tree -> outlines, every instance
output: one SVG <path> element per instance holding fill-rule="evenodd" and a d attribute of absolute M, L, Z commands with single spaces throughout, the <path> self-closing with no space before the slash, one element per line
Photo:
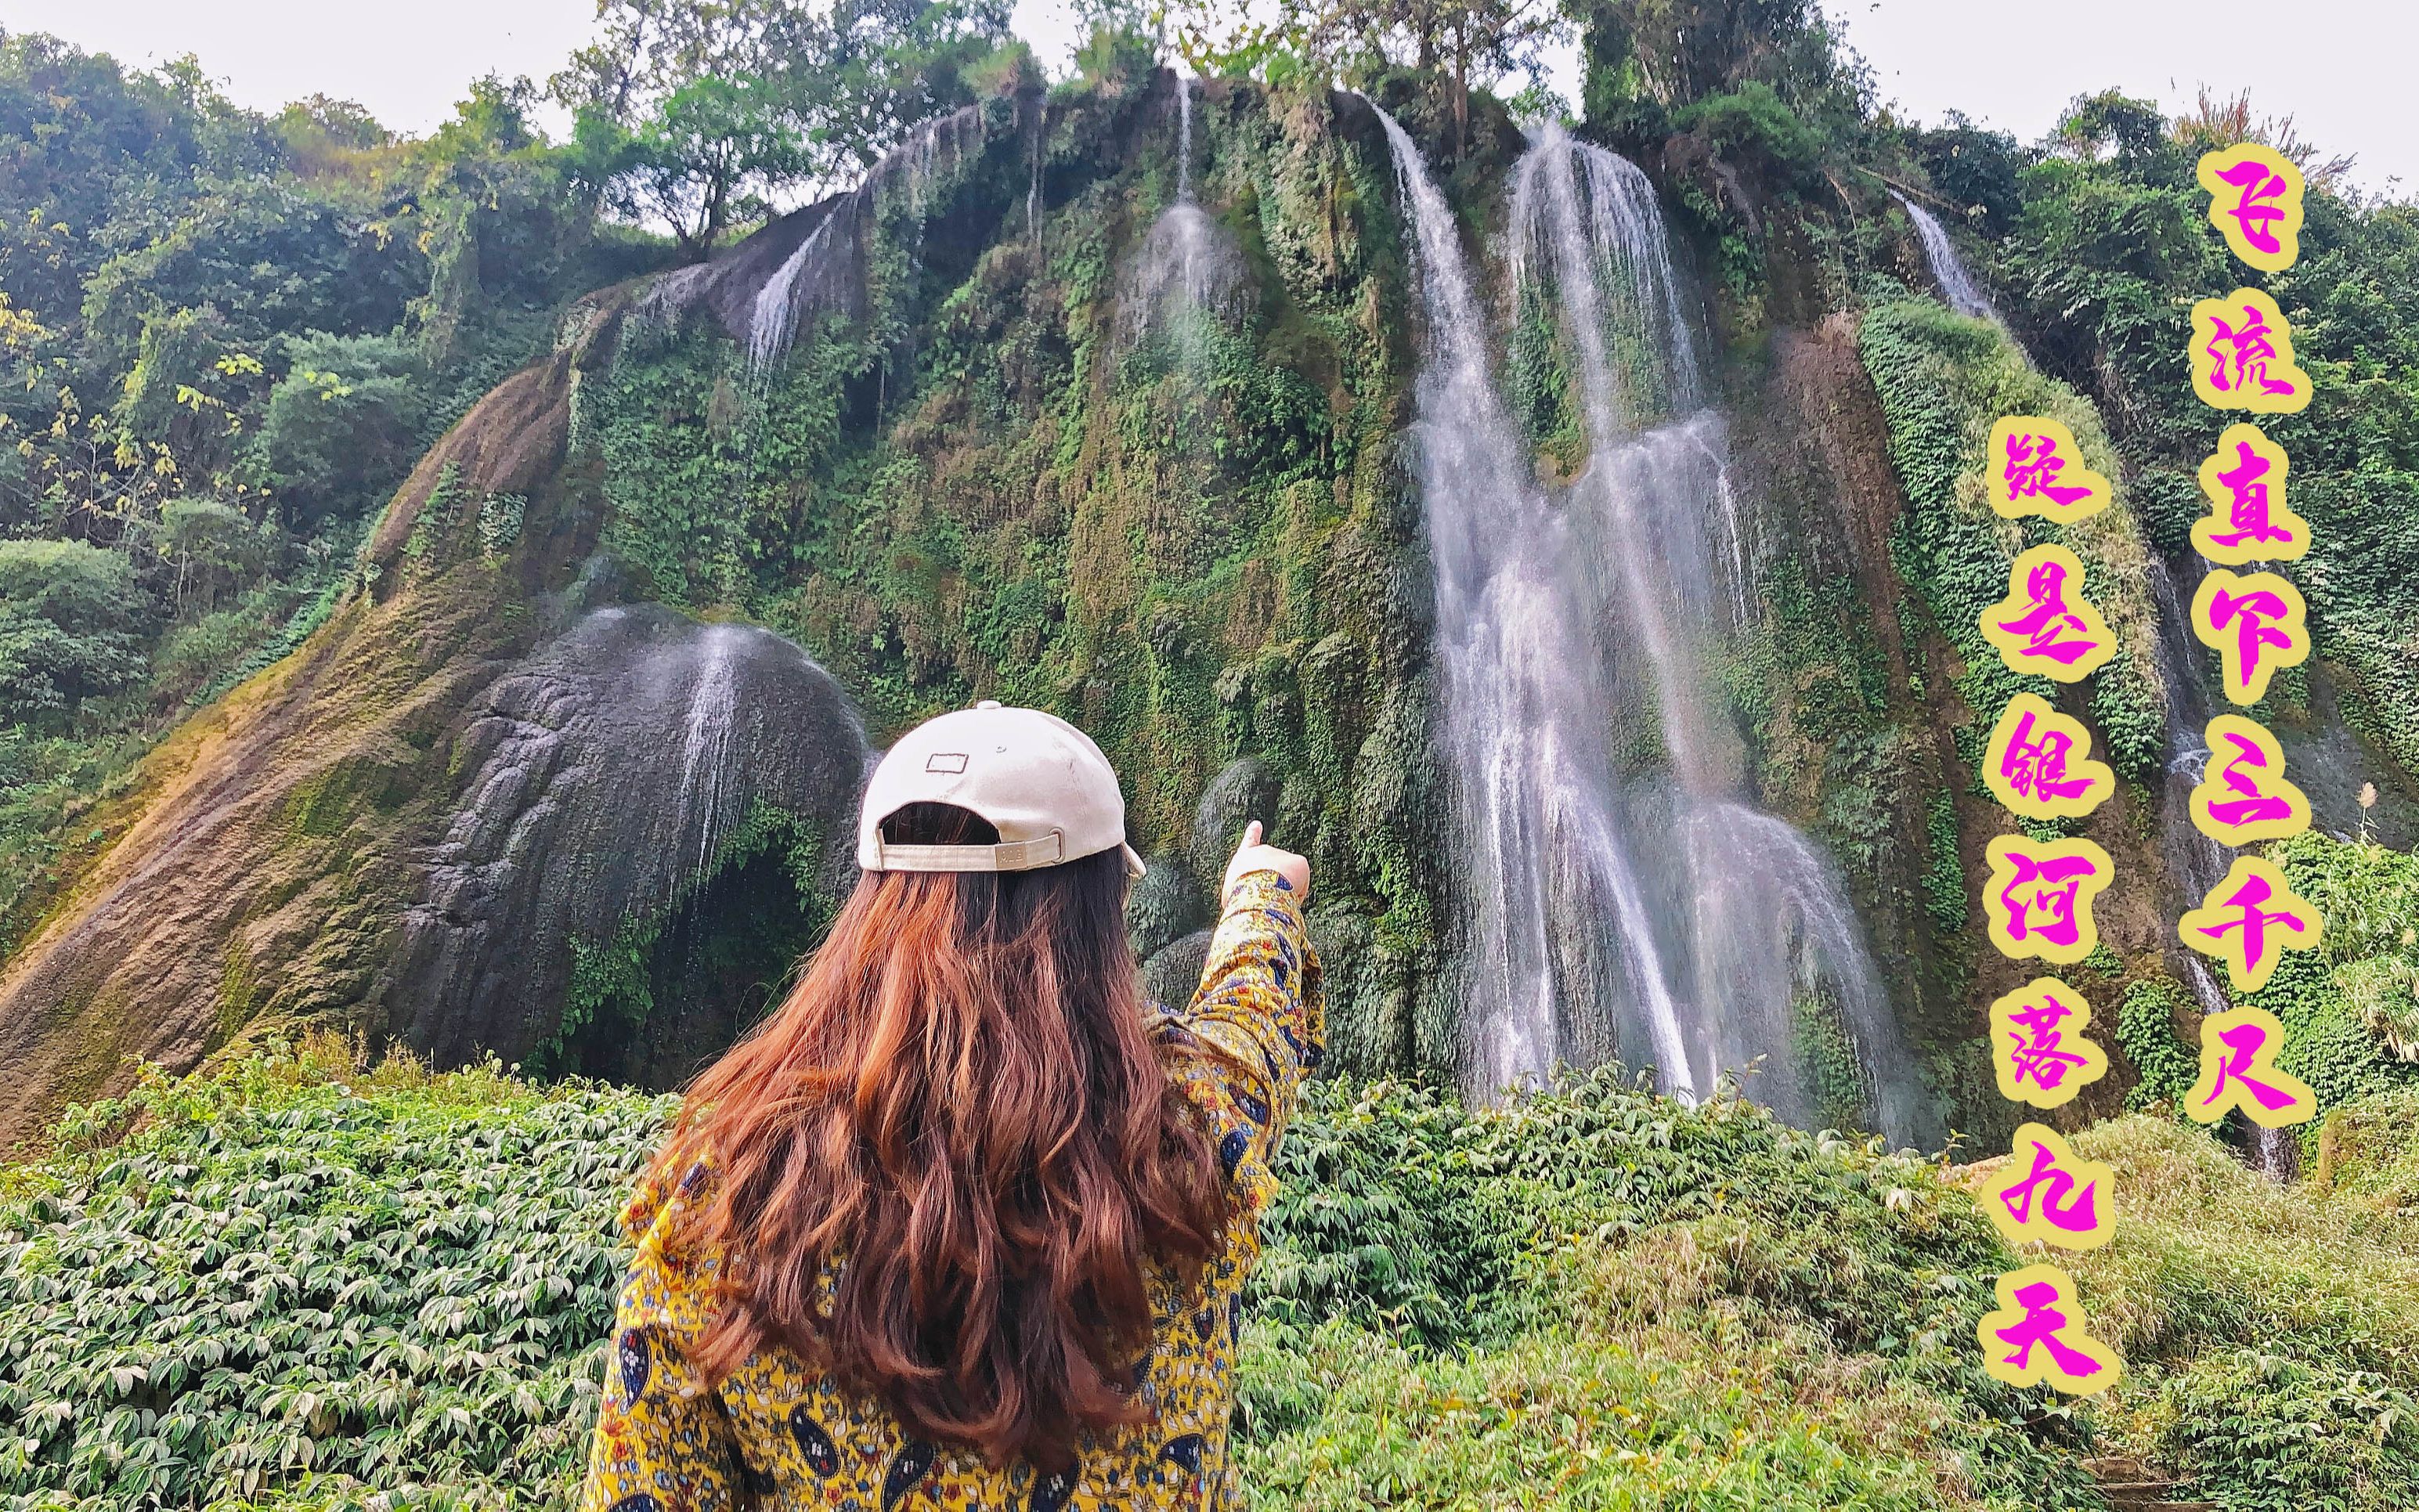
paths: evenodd
<path fill-rule="evenodd" d="M 138 681 L 145 670 L 139 641 L 132 630 L 132 608 L 139 600 L 131 564 L 123 554 L 75 541 L 0 541 L 0 717 L 15 723 L 70 712 L 83 698 L 115 692 Z"/>
<path fill-rule="evenodd" d="M 574 157 L 617 213 L 666 224 L 692 260 L 706 256 L 731 221 L 763 210 L 766 195 L 810 174 L 809 77 L 802 66 L 830 54 L 827 26 L 796 0 L 598 0 L 599 37 L 550 82 L 553 94 L 575 114 Z"/>
<path fill-rule="evenodd" d="M 1596 45 L 1591 66 L 1616 62 L 1633 73 L 1638 92 L 1672 110 L 1760 80 L 1794 109 L 1801 110 L 1810 96 L 1857 81 L 1855 65 L 1843 63 L 1828 23 L 1816 0 L 1578 0 L 1573 11 L 1583 14 Z"/>
<path fill-rule="evenodd" d="M 1309 56 L 1351 72 L 1376 66 L 1413 67 L 1425 72 L 1446 74 L 1456 153 L 1467 139 L 1471 88 L 1516 72 L 1539 73 L 1541 46 L 1565 25 L 1560 11 L 1539 0 L 1306 0 L 1294 28 Z"/>
<path fill-rule="evenodd" d="M 768 211 L 783 189 L 824 182 L 870 163 L 917 122 L 967 100 L 960 71 L 1006 35 L 1008 11 L 998 0 L 842 0 L 826 19 L 797 0 L 599 0 L 600 37 L 550 83 L 555 97 L 575 113 L 574 159 L 616 213 L 667 224 L 689 258 L 703 259 L 731 224 Z"/>
<path fill-rule="evenodd" d="M 242 509 L 214 499 L 186 498 L 168 501 L 162 508 L 157 547 L 161 555 L 175 565 L 173 616 L 181 620 L 189 609 L 205 616 L 215 609 L 222 592 L 240 591 L 267 568 L 274 541 L 271 532 L 255 525 Z"/>
<path fill-rule="evenodd" d="M 284 342 L 287 371 L 271 388 L 257 429 L 251 434 L 233 474 L 242 485 L 270 496 L 287 528 L 306 532 L 329 517 L 347 517 L 369 506 L 408 465 L 417 445 L 425 374 L 414 343 L 398 335 L 341 336 L 310 331 Z"/>

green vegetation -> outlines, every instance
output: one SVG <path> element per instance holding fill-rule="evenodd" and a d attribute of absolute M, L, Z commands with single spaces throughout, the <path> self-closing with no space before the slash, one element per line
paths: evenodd
<path fill-rule="evenodd" d="M 2097 1332 L 2125 1353 L 2131 1374 L 2103 1425 L 2119 1442 L 2154 1460 L 2229 1512 L 2401 1507 L 2419 1495 L 2419 1268 L 2411 1210 L 2371 1192 L 2409 1160 L 2411 1125 L 2383 1126 L 2411 1103 L 2407 1093 L 2348 1105 L 2335 1191 L 2276 1183 L 2256 1174 L 2191 1126 L 2134 1117 L 2087 1131 L 2075 1148 L 2118 1168 L 2124 1208 L 2119 1239 L 2070 1267 L 2091 1298 Z"/>
<path fill-rule="evenodd" d="M 425 141 L 397 140 L 351 104 L 315 98 L 271 117 L 239 110 L 219 96 L 192 60 L 146 74 L 33 33 L 0 39 L 0 198 L 11 207 L 0 248 L 0 938 L 19 936 L 92 845 L 78 820 L 134 779 L 131 763 L 190 708 L 295 648 L 331 610 L 367 517 L 437 435 L 496 380 L 548 343 L 555 302 L 655 262 L 649 239 L 596 224 L 572 179 L 524 120 L 525 94 L 490 79 L 474 85 L 453 120 Z"/>
<path fill-rule="evenodd" d="M 2131 1376 L 2108 1402 L 2067 1407 L 1981 1375 L 1971 1331 L 2009 1255 L 1943 1166 L 1786 1127 L 1728 1097 L 1690 1108 L 1638 1091 L 1609 1071 L 1514 1108 L 1483 1113 L 1403 1084 L 1317 1083 L 1287 1144 L 1240 1369 L 1242 1477 L 1256 1506 L 1484 1505 L 1518 1484 L 1543 1507 L 2100 1507 L 2082 1457 L 2147 1453 L 2230 1509 L 2403 1506 L 2419 1473 L 2418 1382 L 2408 1094 L 2351 1103 L 2334 1122 L 2332 1191 L 2264 1182 L 2188 1125 L 2135 1117 L 2085 1135 L 2085 1153 L 2118 1165 L 2126 1214 L 2119 1242 L 2077 1263 L 2096 1321 L 2127 1353 Z M 180 1083 L 154 1076 L 125 1099 L 70 1111 L 50 1157 L 0 1181 L 0 1489 L 24 1505 L 560 1506 L 581 1463 L 621 1264 L 612 1214 L 671 1103 L 580 1083 L 537 1087 L 490 1067 L 435 1076 L 403 1059 L 368 1070 L 324 1038 Z"/>
<path fill-rule="evenodd" d="M 1882 112 L 1812 0 L 1570 0 L 1286 8 L 1273 27 L 1169 8 L 1195 87 L 1189 159 L 1149 19 L 1119 0 L 1086 7 L 1101 27 L 1055 85 L 988 2 L 841 7 L 789 0 L 611 0 L 598 43 L 552 81 L 578 124 L 566 144 L 530 124 L 533 85 L 485 79 L 425 140 L 393 138 L 355 106 L 316 98 L 271 116 L 235 108 L 190 60 L 151 73 L 84 55 L 50 38 L 0 37 L 0 953 L 80 905 L 147 805 L 210 758 L 251 763 L 220 850 L 175 864 L 233 869 L 224 917 L 163 920 L 190 1001 L 39 1005 L 60 1024 L 54 1088 L 123 1087 L 148 1014 L 193 1027 L 175 1053 L 219 1057 L 69 1113 L 40 1162 L 0 1169 L 0 1494 L 32 1506 L 560 1505 L 577 1471 L 617 1273 L 619 1198 L 668 1105 L 598 1082 L 543 1084 L 499 1069 L 362 1068 L 327 1040 L 260 1053 L 287 1024 L 363 1024 L 377 1032 L 412 860 L 441 835 L 477 747 L 462 710 L 564 615 L 613 601 L 765 625 L 797 640 L 841 681 L 877 740 L 943 707 L 993 697 L 1057 710 L 1097 734 L 1129 782 L 1132 823 L 1160 878 L 1150 921 L 1179 933 L 1201 904 L 1195 806 L 1238 762 L 1282 842 L 1310 852 L 1335 1054 L 1286 1151 L 1246 1337 L 1239 1440 L 1256 1505 L 2103 1506 L 2083 1462 L 2136 1456 L 2178 1494 L 2242 1512 L 2419 1504 L 2419 211 L 2367 198 L 2248 103 L 2210 101 L 2180 120 L 2119 93 L 2027 147 L 1956 118 L 1924 130 Z M 1525 73 L 1531 43 L 1567 23 L 1585 39 L 1579 131 L 1647 167 L 1709 298 L 1708 376 L 1756 501 L 1747 621 L 1711 667 L 1742 742 L 1746 782 L 1837 859 L 1932 1090 L 1995 1151 L 2016 1113 L 1993 1088 L 1978 1005 L 2027 975 L 1980 945 L 1973 885 L 1989 835 L 2009 826 L 1976 778 L 1990 717 L 2020 687 L 2089 717 L 2119 795 L 2087 823 L 2138 888 L 2072 976 L 2116 1073 L 2057 1117 L 2119 1168 L 2120 1237 L 2072 1264 L 2130 1375 L 2113 1397 L 2009 1392 L 1978 1369 L 1972 1327 L 2011 1258 L 1973 1205 L 1965 1174 L 1856 1137 L 1790 1130 L 1730 1097 L 1682 1108 L 1606 1070 L 1499 1111 L 1435 1091 L 1457 1055 L 1449 817 L 1430 740 L 1429 569 L 1403 443 L 1420 334 L 1392 162 L 1334 71 L 1397 114 L 1426 149 L 1477 247 L 1499 232 L 1516 116 L 1565 114 Z M 2182 374 L 2181 309 L 2239 283 L 2272 292 L 2322 397 L 2271 426 L 2318 548 L 2295 568 L 2319 652 L 2257 709 L 2320 801 L 2318 830 L 2266 849 L 2329 917 L 2256 997 L 2290 1031 L 2285 1064 L 2319 1090 L 2288 1184 L 2248 1172 L 2239 1129 L 2202 1131 L 2175 1113 L 2196 1072 L 2197 1005 L 2174 953 L 2156 556 L 2180 561 L 2215 426 Z M 824 924 L 827 840 L 761 810 L 670 903 L 554 942 L 571 986 L 524 1063 L 530 1074 L 627 1074 L 639 1031 L 709 1055 L 762 1005 Z M 851 179 L 921 122 L 948 130 L 848 203 L 845 296 L 816 304 L 784 363 L 760 370 L 709 301 L 646 280 L 744 239 L 770 206 Z M 2082 555 L 2123 655 L 2079 689 L 2011 674 L 1975 630 L 2026 547 L 2059 539 Z M 2201 214 L 2192 161 L 2206 144 L 2259 135 L 2306 159 L 2314 193 L 2296 270 L 2270 279 L 2233 263 Z M 2070 426 L 2119 507 L 2074 527 L 2011 524 L 1981 497 L 1993 420 L 2048 413 Z M 1510 311 L 1502 379 L 1542 473 L 1586 460 L 1553 309 Z M 1213 307 L 1169 316 L 1140 299 L 1180 171 L 1219 255 Z M 1932 206 L 2004 312 L 2004 325 L 1951 314 L 1892 191 Z M 1808 1082 L 1828 1118 L 1856 1118 L 1857 1072 L 1831 1004 L 1791 1004 Z M 1654 747 L 1651 728 L 1604 732 L 1625 762 Z"/>
<path fill-rule="evenodd" d="M 2334 685 L 2352 725 L 2409 769 L 2419 758 L 2419 689 L 2406 651 L 2419 614 L 2402 589 L 2419 570 L 2419 445 L 2402 421 L 2419 399 L 2419 313 L 2395 295 L 2419 276 L 2419 214 L 2407 200 L 2365 200 L 2345 191 L 2339 172 L 2296 139 L 2290 120 L 2259 120 L 2244 100 L 2211 102 L 2171 122 L 2152 105 L 2112 93 L 2079 100 L 2056 135 L 2039 150 L 1971 131 L 1957 143 L 1974 177 L 1993 181 L 2007 237 L 1978 249 L 2019 305 L 2014 319 L 2039 362 L 2098 406 L 2155 545 L 2176 551 L 2203 505 L 2191 477 L 2220 428 L 2190 393 L 2176 305 L 2245 285 L 2271 292 L 2293 325 L 2297 348 L 2311 351 L 2319 401 L 2304 413 L 2263 426 L 2292 455 L 2294 507 L 2310 516 L 2316 546 L 2293 574 L 2310 600 L 2322 679 Z M 2202 150 L 2243 138 L 2275 141 L 2304 159 L 2313 185 L 2300 262 L 2272 278 L 2234 261 L 2208 227 L 2193 167 Z M 2298 698 L 2271 695 L 2274 717 L 2308 717 Z"/>
<path fill-rule="evenodd" d="M 1891 458 L 1909 504 L 1890 545 L 1899 576 L 1918 594 L 1963 668 L 1953 684 L 1964 706 L 1959 735 L 1961 759 L 1976 768 L 1990 722 L 2018 690 L 2055 698 L 2060 690 L 2046 679 L 2012 673 L 1980 634 L 1980 612 L 2007 595 L 2009 565 L 2022 550 L 2046 540 L 2072 547 L 2085 564 L 2087 593 L 2123 643 L 2123 653 L 2092 679 L 2089 713 L 2108 757 L 2120 774 L 2139 779 L 2163 770 L 2165 734 L 2160 679 L 2151 649 L 2157 609 L 2146 592 L 2144 549 L 2129 511 L 2119 507 L 2071 527 L 2049 527 L 2028 520 L 2025 532 L 1996 518 L 1983 502 L 1984 440 L 1999 415 L 2026 412 L 2056 418 L 2074 431 L 2088 464 L 2109 470 L 2112 460 L 2091 407 L 2030 367 L 2004 334 L 1987 323 L 1957 316 L 1926 299 L 1887 303 L 1868 312 L 1859 326 L 1859 347 L 1890 425 Z"/>
<path fill-rule="evenodd" d="M 1546 13 L 1522 4 L 1299 12 L 1267 35 L 1213 37 L 1179 8 L 1180 44 L 1200 67 L 1188 174 L 1223 260 L 1216 311 L 1163 321 L 1136 298 L 1177 177 L 1172 93 L 1136 11 L 1104 5 L 1075 77 L 1051 86 L 982 4 L 813 10 L 786 0 L 607 6 L 597 41 L 552 82 L 581 125 L 559 147 L 528 126 L 529 87 L 486 80 L 430 140 L 400 142 L 340 101 L 251 116 L 210 96 L 192 69 L 133 74 L 36 37 L 8 40 L 0 83 L 77 147 L 9 160 L 40 224 L 8 228 L 6 348 L 36 383 L 6 413 L 23 446 L 0 474 L 0 548 L 76 550 L 121 590 L 0 605 L 0 938 L 16 939 L 65 899 L 149 796 L 134 759 L 187 714 L 307 641 L 357 585 L 452 624 L 482 594 L 499 621 L 559 602 L 652 601 L 778 629 L 836 673 L 881 737 L 935 710 L 986 696 L 1052 707 L 1094 731 L 1124 773 L 1146 849 L 1185 849 L 1205 784 L 1239 758 L 1271 774 L 1277 832 L 1320 866 L 1323 937 L 1340 946 L 1337 1044 L 1348 1070 L 1447 1074 L 1454 1064 L 1448 825 L 1433 755 L 1420 511 L 1401 468 L 1417 327 L 1389 159 L 1364 112 L 1316 81 L 1340 69 L 1419 134 L 1477 236 L 1487 233 L 1518 139 L 1487 85 L 1518 77 Z M 2032 150 L 1957 122 L 1927 131 L 1890 119 L 1808 0 L 1593 0 L 1566 17 L 1587 39 L 1586 132 L 1648 164 L 1712 301 L 1712 362 L 1754 520 L 1755 609 L 1715 659 L 1758 796 L 1839 860 L 1916 1050 L 1958 1122 L 1989 1134 L 2006 1109 L 1977 1090 L 1972 870 L 1997 816 L 1973 774 L 1987 717 L 2017 685 L 1973 629 L 2024 545 L 2061 537 L 2079 551 L 2125 654 L 2067 700 L 2132 784 L 2092 832 L 2129 866 L 2156 873 L 2155 788 L 2167 756 L 2149 564 L 2197 508 L 2196 416 L 2173 375 L 2175 302 L 2227 268 L 2192 208 L 2191 143 L 2224 122 L 2159 120 L 2111 96 Z M 2320 193 L 2304 272 L 2278 285 L 2363 438 L 2295 451 L 2331 557 L 2308 570 L 2324 657 L 2262 710 L 2316 741 L 2337 717 L 2400 756 L 2406 460 L 2390 405 L 2411 364 L 2367 267 L 2407 257 L 2404 212 Z M 785 362 L 763 373 L 681 282 L 613 285 L 747 231 L 775 196 L 847 177 L 915 126 L 972 104 L 850 211 L 849 297 L 812 308 Z M 1980 507 L 1980 439 L 2010 409 L 2057 414 L 2118 484 L 2123 507 L 2063 532 L 2014 527 Z M 494 482 L 495 424 L 544 430 L 507 406 L 400 495 L 389 540 L 370 517 L 428 442 L 505 371 L 561 340 L 562 369 L 519 379 L 563 396 L 564 455 Z M 1505 386 L 1548 474 L 1584 460 L 1548 308 L 1532 301 L 1508 332 Z M 1933 303 L 1892 185 L 1976 209 L 1960 238 L 2011 312 L 2006 332 Z M 652 918 L 583 941 L 581 1013 L 629 1014 Z M 1817 1081 L 1843 1086 L 1835 1032 L 1813 1011 L 1800 1039 Z M 2350 1012 L 2372 1036 L 2396 1017 L 2395 978 L 2376 976 Z M 2101 1008 L 2165 970 L 2131 936 Z M 2411 801 L 2396 768 L 2382 810 L 2402 842 Z M 1654 744 L 1636 720 L 1606 735 L 1626 761 Z"/>

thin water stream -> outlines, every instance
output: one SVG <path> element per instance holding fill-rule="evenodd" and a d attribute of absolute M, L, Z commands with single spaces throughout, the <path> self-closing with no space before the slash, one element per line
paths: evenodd
<path fill-rule="evenodd" d="M 1240 259 L 1214 219 L 1195 202 L 1192 182 L 1193 133 L 1192 78 L 1177 76 L 1179 128 L 1176 197 L 1154 221 L 1129 272 L 1129 287 L 1122 303 L 1130 337 L 1154 332 L 1174 341 L 1179 358 L 1189 365 L 1203 356 L 1204 322 L 1226 313 L 1241 274 Z"/>
<path fill-rule="evenodd" d="M 2002 324 L 1999 314 L 1965 268 L 1946 230 L 1933 214 L 1895 189 L 1890 193 L 1905 211 L 1915 225 L 1929 266 L 1945 301 L 1956 313 Z"/>

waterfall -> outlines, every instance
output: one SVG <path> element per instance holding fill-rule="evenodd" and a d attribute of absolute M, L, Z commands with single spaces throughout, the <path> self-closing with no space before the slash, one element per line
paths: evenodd
<path fill-rule="evenodd" d="M 1392 116 L 1379 110 L 1416 239 L 1412 250 L 1427 326 L 1412 435 L 1435 569 L 1443 745 L 1457 781 L 1458 869 L 1465 887 L 1468 1081 L 1480 1095 L 1543 1079 L 1585 1033 L 1565 1033 L 1564 1017 L 1629 1004 L 1633 1020 L 1616 1026 L 1611 1047 L 1656 1068 L 1666 1089 L 1691 1096 L 1701 1088 L 1651 919 L 1647 895 L 1618 819 L 1607 743 L 1612 677 L 1583 609 L 1591 544 L 1532 480 L 1489 370 L 1486 334 L 1457 225 L 1413 144 Z"/>
<path fill-rule="evenodd" d="M 750 372 L 761 375 L 770 372 L 786 355 L 806 310 L 828 297 L 826 282 L 842 259 L 835 255 L 835 245 L 855 240 L 856 208 L 854 196 L 827 214 L 755 295 L 744 344 Z M 835 231 L 845 223 L 846 232 Z"/>
<path fill-rule="evenodd" d="M 860 239 L 870 227 L 884 194 L 902 195 L 907 212 L 919 225 L 927 210 L 931 188 L 944 169 L 961 164 L 970 144 L 979 149 L 985 130 L 979 106 L 968 106 L 924 122 L 873 166 L 860 185 L 834 198 L 821 221 L 753 293 L 742 336 L 750 372 L 762 378 L 785 359 L 802 323 L 811 315 L 845 302 L 858 292 Z"/>
<path fill-rule="evenodd" d="M 1155 331 L 1173 339 L 1186 363 L 1202 355 L 1203 320 L 1226 313 L 1242 272 L 1239 257 L 1214 220 L 1195 203 L 1191 183 L 1192 123 L 1190 77 L 1177 77 L 1179 124 L 1178 179 L 1175 199 L 1156 217 L 1130 270 L 1121 301 L 1129 340 Z"/>
<path fill-rule="evenodd" d="M 1948 305 L 1961 315 L 2002 324 L 1999 314 L 1973 280 L 1943 226 L 1934 216 L 1904 194 L 1893 190 L 1892 196 L 1906 211 L 1915 225 L 1930 269 Z"/>
<path fill-rule="evenodd" d="M 674 883 L 701 880 L 712 872 L 724 839 L 734 827 L 738 781 L 747 759 L 744 712 L 738 706 L 738 665 L 743 646 L 751 632 L 731 624 L 705 625 L 699 638 L 691 690 L 683 717 L 681 773 L 678 787 L 678 837 L 675 854 L 689 856 L 685 876 L 675 874 Z"/>
<path fill-rule="evenodd" d="M 1190 75 L 1179 75 L 1177 82 L 1179 121 L 1179 177 L 1177 198 L 1179 203 L 1190 203 L 1193 198 L 1190 186 L 1190 166 L 1192 135 L 1191 80 Z"/>
<path fill-rule="evenodd" d="M 1646 672 L 1672 775 L 1665 794 L 1634 794 L 1623 807 L 1666 910 L 1676 996 L 1692 1007 L 1691 1048 L 1719 1071 L 1764 1060 L 1757 1094 L 1787 1115 L 1813 1113 L 1798 1072 L 1795 998 L 1826 993 L 1850 1038 L 1876 1122 L 1895 1137 L 1911 1138 L 1929 1121 L 1858 923 L 1834 867 L 1802 834 L 1748 799 L 1745 748 L 1724 710 L 1708 664 L 1718 644 L 1718 609 L 1745 619 L 1747 563 L 1722 417 L 1705 405 L 1702 370 L 1656 193 L 1641 169 L 1619 156 L 1549 128 L 1518 167 L 1512 208 L 1516 304 L 1560 312 L 1591 456 L 1565 506 L 1590 566 L 1583 607 L 1609 663 Z"/>
<path fill-rule="evenodd" d="M 2157 662 L 2164 689 L 2168 742 L 2160 812 L 2161 844 L 2172 890 L 2164 912 L 2170 918 L 2199 905 L 2229 871 L 2230 856 L 2219 842 L 2201 833 L 2189 815 L 2189 794 L 2202 779 L 2211 752 L 2202 739 L 2213 710 L 2200 671 L 2202 660 L 2189 626 L 2186 604 L 2193 583 L 2179 584 L 2163 555 L 2154 550 L 2149 554 L 2149 576 L 2157 610 Z M 2299 1172 L 2299 1150 L 2290 1129 L 2269 1130 L 2238 1119 L 2247 1142 L 2246 1164 L 2273 1180 L 2289 1180 Z M 2203 956 L 2184 947 L 2171 933 L 2165 949 L 2168 960 L 2179 967 L 2204 1015 L 2229 1011 L 2235 1005 Z M 2186 558 L 2196 579 L 2200 559 Z"/>
<path fill-rule="evenodd" d="M 1687 1095 L 1761 1059 L 1754 1095 L 1801 1121 L 1815 1113 L 1798 1066 L 1797 1000 L 1821 995 L 1840 1011 L 1877 1126 L 1902 1141 L 1930 1137 L 1933 1127 L 1855 914 L 1831 863 L 1805 837 L 1746 795 L 1746 750 L 1719 699 L 1709 664 L 1723 627 L 1749 615 L 1746 510 L 1730 470 L 1725 419 L 1706 404 L 1703 366 L 1651 181 L 1626 160 L 1550 130 L 1520 162 L 1513 191 L 1509 256 L 1515 308 L 1557 314 L 1591 455 L 1586 471 L 1559 495 L 1536 482 L 1489 369 L 1487 339 L 1456 222 L 1406 132 L 1380 111 L 1410 221 L 1427 327 L 1413 438 L 1436 578 L 1442 746 L 1456 779 L 1457 865 L 1465 885 L 1464 992 L 1469 1081 L 1480 1095 L 1539 1078 L 1556 1063 L 1615 1057 L 1654 1065 L 1666 1089 Z M 1650 711 L 1669 772 L 1630 772 L 1614 762 L 1615 733 L 1637 702 Z"/>
<path fill-rule="evenodd" d="M 1041 194 L 1041 180 L 1048 129 L 1048 100 L 1046 95 L 1038 102 L 1029 169 L 1028 187 L 1025 206 L 1028 238 L 1038 249 L 1040 243 L 1039 222 Z"/>
<path fill-rule="evenodd" d="M 2201 780 L 2210 751 L 2201 740 L 2211 711 L 2197 669 L 2198 659 L 2185 608 L 2185 596 L 2162 554 L 2149 552 L 2149 578 L 2157 611 L 2156 658 L 2163 687 L 2168 740 L 2161 809 L 2162 846 L 2180 902 L 2178 911 L 2196 907 L 2229 869 L 2220 843 L 2200 832 L 2190 819 L 2188 795 Z M 2180 960 L 2204 1012 L 2224 1012 L 2232 1007 L 2198 953 L 2175 948 L 2168 953 Z"/>

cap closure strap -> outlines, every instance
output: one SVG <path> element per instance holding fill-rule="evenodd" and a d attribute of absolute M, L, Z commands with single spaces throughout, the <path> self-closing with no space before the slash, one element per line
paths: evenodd
<path fill-rule="evenodd" d="M 879 871 L 946 872 L 1017 872 L 1057 865 L 1065 858 L 1063 833 L 1054 830 L 1047 835 L 1025 841 L 992 844 L 895 844 L 876 839 Z"/>

